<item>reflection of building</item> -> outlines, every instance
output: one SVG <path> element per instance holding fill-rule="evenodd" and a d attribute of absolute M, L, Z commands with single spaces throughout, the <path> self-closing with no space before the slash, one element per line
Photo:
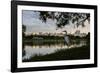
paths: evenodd
<path fill-rule="evenodd" d="M 86 33 L 80 33 L 80 31 L 78 29 L 74 34 L 74 36 L 78 36 L 82 37 L 86 36 Z"/>

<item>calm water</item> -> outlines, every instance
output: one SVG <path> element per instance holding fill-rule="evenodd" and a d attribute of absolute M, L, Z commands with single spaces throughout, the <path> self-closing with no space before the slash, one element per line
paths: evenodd
<path fill-rule="evenodd" d="M 36 55 L 40 56 L 38 55 L 44 55 L 53 53 L 58 50 L 63 49 L 70 49 L 74 47 L 80 47 L 86 45 L 86 41 L 82 41 L 82 40 L 78 42 L 77 43 L 74 39 L 74 43 L 73 43 L 68 46 L 63 42 L 51 43 L 46 43 L 40 42 L 30 43 L 24 44 L 23 51 L 23 55 L 22 59 L 25 60 L 26 59 L 30 59 L 30 58 L 35 56 Z"/>

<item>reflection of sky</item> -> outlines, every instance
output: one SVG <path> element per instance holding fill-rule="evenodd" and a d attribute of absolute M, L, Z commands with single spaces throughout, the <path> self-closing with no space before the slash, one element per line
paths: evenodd
<path fill-rule="evenodd" d="M 45 23 L 40 20 L 39 19 L 39 12 L 35 12 L 31 10 L 23 10 L 22 13 L 23 18 L 22 23 L 24 25 L 26 25 L 26 32 L 62 32 L 63 30 L 67 30 L 68 32 L 73 33 L 77 30 L 80 30 L 80 32 L 85 33 L 89 32 L 90 30 L 90 26 L 87 21 L 86 23 L 85 21 L 86 26 L 85 27 L 81 27 L 81 26 L 77 28 L 74 28 L 73 24 L 71 22 L 70 25 L 66 25 L 64 28 L 56 30 L 56 21 L 54 21 L 50 19 L 48 19 L 46 23 Z"/>

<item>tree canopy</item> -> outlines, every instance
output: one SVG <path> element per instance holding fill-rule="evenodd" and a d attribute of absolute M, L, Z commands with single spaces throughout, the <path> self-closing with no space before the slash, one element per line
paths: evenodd
<path fill-rule="evenodd" d="M 72 23 L 78 27 L 80 24 L 83 28 L 85 26 L 84 22 L 87 20 L 89 24 L 90 20 L 90 14 L 88 13 L 79 13 L 65 12 L 57 12 L 43 11 L 39 11 L 39 19 L 43 21 L 42 22 L 46 23 L 48 19 L 56 20 L 56 24 L 58 28 L 63 28 L 64 26 L 69 24 Z"/>

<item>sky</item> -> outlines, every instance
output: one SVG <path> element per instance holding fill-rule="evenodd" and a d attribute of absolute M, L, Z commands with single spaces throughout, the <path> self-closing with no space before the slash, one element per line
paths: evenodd
<path fill-rule="evenodd" d="M 47 33 L 45 32 L 56 33 L 60 33 L 65 30 L 69 33 L 73 33 L 72 34 L 76 32 L 76 30 L 80 30 L 81 33 L 88 33 L 90 30 L 90 25 L 87 20 L 85 23 L 85 27 L 80 26 L 77 28 L 76 29 L 72 23 L 71 22 L 68 26 L 67 24 L 64 28 L 61 29 L 60 27 L 58 30 L 56 30 L 57 26 L 56 25 L 56 21 L 54 20 L 48 19 L 46 23 L 42 22 L 43 21 L 39 19 L 39 12 L 36 12 L 32 10 L 22 10 L 22 24 L 26 26 L 26 30 L 27 34 L 29 32 L 33 33 L 32 32 L 36 33 L 41 32 Z"/>

